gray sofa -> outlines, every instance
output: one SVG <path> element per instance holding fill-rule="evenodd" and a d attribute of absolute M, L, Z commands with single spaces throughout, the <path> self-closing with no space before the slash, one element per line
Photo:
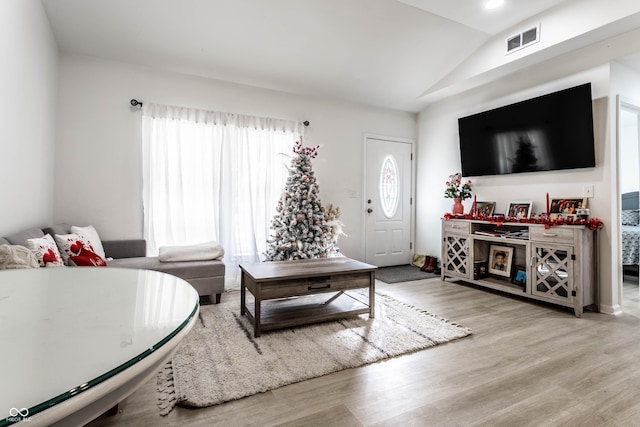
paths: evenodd
<path fill-rule="evenodd" d="M 106 256 L 114 259 L 107 262 L 108 267 L 133 268 L 158 271 L 170 274 L 186 280 L 197 290 L 200 296 L 207 296 L 212 299 L 215 294 L 215 302 L 219 304 L 224 288 L 225 265 L 221 260 L 165 262 L 160 262 L 157 257 L 146 257 L 146 241 L 142 239 L 133 239 L 131 240 L 101 240 Z M 71 224 L 59 224 L 45 229 L 33 228 L 22 231 L 0 239 L 0 244 L 26 245 L 26 239 L 43 237 L 46 233 L 52 236 L 56 234 L 70 234 Z"/>

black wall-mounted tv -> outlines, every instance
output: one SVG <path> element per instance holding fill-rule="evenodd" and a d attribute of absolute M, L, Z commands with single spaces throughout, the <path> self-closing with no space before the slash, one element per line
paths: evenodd
<path fill-rule="evenodd" d="M 585 84 L 498 108 L 458 119 L 462 170 L 462 176 L 478 176 L 595 167 L 595 159 L 591 83 Z"/>

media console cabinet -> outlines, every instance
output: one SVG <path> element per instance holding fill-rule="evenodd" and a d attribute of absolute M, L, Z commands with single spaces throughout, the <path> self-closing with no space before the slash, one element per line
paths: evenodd
<path fill-rule="evenodd" d="M 442 255 L 441 278 L 455 278 L 488 288 L 537 300 L 573 308 L 576 316 L 581 317 L 584 307 L 591 306 L 596 312 L 598 308 L 596 232 L 583 225 L 564 225 L 547 228 L 541 224 L 519 223 L 503 223 L 499 225 L 488 221 L 457 219 L 442 219 Z M 490 275 L 492 245 L 495 254 L 504 246 L 511 255 L 507 277 L 501 277 L 499 270 Z"/>

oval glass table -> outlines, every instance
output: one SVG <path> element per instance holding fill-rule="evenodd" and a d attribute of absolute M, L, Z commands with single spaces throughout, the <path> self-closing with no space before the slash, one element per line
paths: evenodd
<path fill-rule="evenodd" d="M 156 373 L 169 360 L 179 343 L 195 323 L 199 309 L 198 295 L 194 288 L 182 279 L 156 271 L 91 267 L 62 267 L 0 271 L 0 383 L 0 427 L 26 421 L 25 425 L 83 425 L 115 406 Z"/>

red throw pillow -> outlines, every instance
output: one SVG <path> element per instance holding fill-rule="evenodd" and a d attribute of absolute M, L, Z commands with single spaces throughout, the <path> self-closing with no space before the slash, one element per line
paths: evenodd
<path fill-rule="evenodd" d="M 74 233 L 62 235 L 56 234 L 55 239 L 64 263 L 68 264 L 69 257 L 73 255 L 80 255 L 81 248 L 85 248 L 93 252 L 95 252 L 87 239 L 82 235 Z"/>
<path fill-rule="evenodd" d="M 69 259 L 77 266 L 108 266 L 105 260 L 95 253 L 85 248 L 82 248 L 79 254 L 70 256 Z"/>

